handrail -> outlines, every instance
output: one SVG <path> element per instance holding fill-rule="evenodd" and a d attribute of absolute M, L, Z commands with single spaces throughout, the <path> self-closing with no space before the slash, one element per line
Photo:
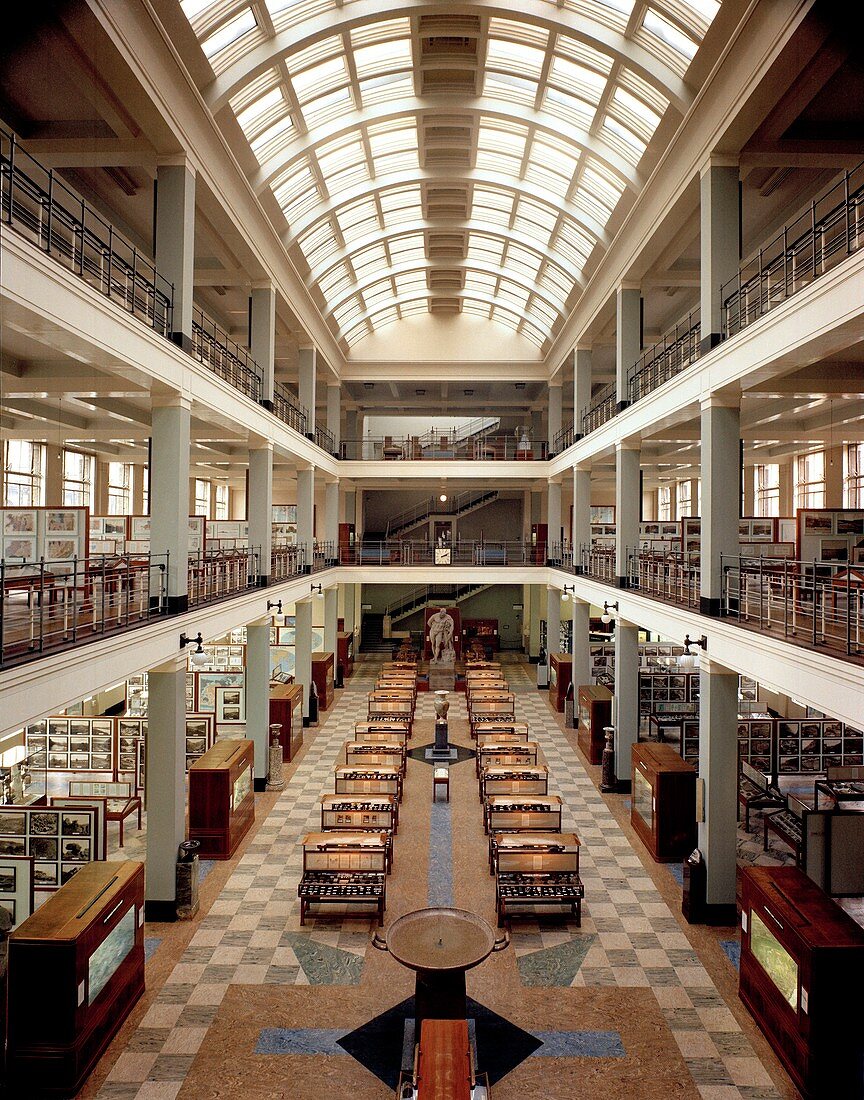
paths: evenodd
<path fill-rule="evenodd" d="M 386 533 L 388 538 L 400 530 L 406 530 L 433 514 L 450 515 L 459 515 L 468 508 L 487 500 L 495 500 L 498 495 L 497 490 L 466 490 L 442 502 L 436 497 L 432 496 L 388 518 Z"/>
<path fill-rule="evenodd" d="M 303 408 L 284 384 L 274 380 L 273 405 L 272 412 L 283 422 L 303 435 L 307 432 L 308 412 Z"/>
<path fill-rule="evenodd" d="M 554 437 L 552 441 L 552 452 L 557 455 L 574 444 L 575 440 L 575 422 L 570 422 L 561 429 Z"/>
<path fill-rule="evenodd" d="M 446 448 L 442 444 L 445 437 L 441 436 L 433 444 L 424 446 L 419 436 L 377 437 L 368 436 L 363 439 L 342 439 L 339 450 L 342 460 L 375 461 L 389 460 L 406 461 L 541 461 L 548 457 L 548 443 L 544 440 L 533 440 L 522 433 L 517 437 L 514 433 L 472 436 L 462 441 L 447 440 Z"/>
<path fill-rule="evenodd" d="M 720 286 L 722 336 L 729 338 L 802 289 L 860 248 L 864 237 L 864 161 L 849 172 L 845 172 L 841 180 L 812 200 L 808 208 L 764 246 L 748 261 L 740 266 L 735 276 Z"/>
<path fill-rule="evenodd" d="M 331 454 L 335 454 L 336 448 L 335 438 L 332 433 L 322 426 L 316 424 L 314 431 L 314 442 L 324 450 Z"/>
<path fill-rule="evenodd" d="M 5 222 L 27 237 L 95 289 L 140 319 L 162 336 L 169 337 L 172 330 L 174 289 L 172 283 L 159 273 L 154 263 L 58 176 L 53 169 L 46 168 L 22 148 L 15 135 L 0 127 L 0 215 Z"/>
<path fill-rule="evenodd" d="M 669 330 L 633 364 L 628 373 L 628 390 L 630 402 L 635 402 L 647 395 L 697 361 L 700 356 L 700 309 L 696 308 Z"/>
<path fill-rule="evenodd" d="M 248 350 L 235 342 L 223 329 L 197 306 L 193 306 L 192 330 L 193 356 L 234 388 L 244 393 L 256 402 L 260 402 L 263 389 L 263 372 Z"/>
<path fill-rule="evenodd" d="M 604 386 L 593 399 L 588 409 L 582 416 L 582 434 L 586 435 L 607 422 L 616 414 L 617 387 L 614 381 Z"/>

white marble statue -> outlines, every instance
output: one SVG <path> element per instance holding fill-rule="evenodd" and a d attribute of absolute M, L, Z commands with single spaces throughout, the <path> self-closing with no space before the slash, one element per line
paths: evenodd
<path fill-rule="evenodd" d="M 453 619 L 444 608 L 439 608 L 428 620 L 429 641 L 431 646 L 431 664 L 454 664 L 456 655 L 453 643 L 454 629 Z"/>

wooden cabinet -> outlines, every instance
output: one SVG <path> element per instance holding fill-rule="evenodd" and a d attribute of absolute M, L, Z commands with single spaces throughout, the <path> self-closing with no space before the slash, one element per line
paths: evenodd
<path fill-rule="evenodd" d="M 74 1096 L 144 990 L 144 863 L 96 861 L 85 865 L 11 934 L 8 945 L 8 1027 L 7 1084 L 12 1096 Z"/>
<path fill-rule="evenodd" d="M 479 642 L 484 651 L 499 652 L 499 628 L 498 619 L 491 618 L 467 619 L 463 620 L 463 643 L 467 650 L 473 640 Z"/>
<path fill-rule="evenodd" d="M 351 523 L 338 524 L 338 534 L 339 560 L 341 564 L 353 564 L 354 558 L 356 540 L 355 535 L 355 525 Z"/>
<path fill-rule="evenodd" d="M 312 666 L 312 679 L 316 687 L 318 698 L 319 711 L 324 712 L 332 706 L 334 698 L 334 653 L 320 651 L 311 654 Z"/>
<path fill-rule="evenodd" d="M 563 713 L 565 708 L 565 700 L 568 689 L 572 681 L 572 658 L 570 654 L 564 653 L 550 653 L 549 659 L 550 663 L 549 690 L 551 699 L 557 712 Z"/>
<path fill-rule="evenodd" d="M 201 843 L 200 855 L 204 858 L 229 859 L 254 821 L 253 768 L 255 747 L 250 739 L 227 739 L 219 741 L 189 768 L 189 837 Z"/>
<path fill-rule="evenodd" d="M 740 997 L 758 1023 L 793 1080 L 806 1098 L 864 1096 L 864 1036 L 854 1004 L 854 992 L 864 984 L 864 930 L 797 867 L 742 867 Z"/>
<path fill-rule="evenodd" d="M 591 764 L 598 765 L 602 763 L 602 756 L 605 745 L 604 727 L 611 726 L 612 691 L 602 685 L 583 685 L 578 688 L 578 720 L 577 737 L 578 745 Z"/>
<path fill-rule="evenodd" d="M 270 724 L 279 723 L 282 727 L 279 738 L 283 751 L 283 761 L 291 761 L 303 744 L 303 714 L 302 710 L 303 694 L 303 685 L 283 685 L 279 684 L 270 686 L 269 718 Z"/>
<path fill-rule="evenodd" d="M 354 636 L 353 632 L 341 630 L 337 634 L 337 664 L 342 665 L 343 678 L 346 679 L 353 674 L 354 658 Z"/>
<path fill-rule="evenodd" d="M 631 824 L 656 861 L 670 861 L 684 859 L 696 846 L 696 815 L 695 810 L 696 770 L 668 745 L 645 742 L 632 745 L 632 773 Z"/>

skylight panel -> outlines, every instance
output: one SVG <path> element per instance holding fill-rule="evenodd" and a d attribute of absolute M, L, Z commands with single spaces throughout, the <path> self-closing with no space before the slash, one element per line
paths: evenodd
<path fill-rule="evenodd" d="M 478 168 L 518 176 L 520 172 L 525 150 L 527 132 L 525 128 L 506 128 L 500 125 L 481 125 L 479 129 L 476 162 Z"/>
<path fill-rule="evenodd" d="M 334 195 L 361 182 L 368 181 L 370 177 L 364 147 L 359 140 L 352 136 L 330 144 L 321 148 L 317 155 L 318 165 L 329 193 Z"/>
<path fill-rule="evenodd" d="M 372 77 L 358 82 L 358 88 L 363 105 L 367 107 L 413 95 L 413 77 L 410 71 L 405 71 Z"/>
<path fill-rule="evenodd" d="M 645 14 L 642 26 L 647 31 L 688 61 L 694 57 L 698 47 L 697 43 L 690 38 L 680 29 L 653 9 L 648 7 Z"/>
<path fill-rule="evenodd" d="M 542 26 L 513 19 L 491 17 L 489 21 L 489 38 L 491 39 L 522 43 L 529 46 L 545 49 L 548 39 L 548 33 Z"/>
<path fill-rule="evenodd" d="M 486 65 L 493 68 L 499 68 L 508 73 L 516 73 L 539 80 L 545 56 L 544 50 L 518 43 L 494 38 L 488 41 Z"/>
<path fill-rule="evenodd" d="M 399 319 L 399 315 L 395 306 L 390 306 L 377 311 L 372 319 L 373 328 L 378 328 L 383 327 Z"/>
<path fill-rule="evenodd" d="M 362 296 L 367 308 L 370 309 L 393 297 L 393 290 L 391 282 L 389 278 L 378 281 L 365 288 L 362 292 Z"/>
<path fill-rule="evenodd" d="M 352 281 L 347 268 L 344 262 L 340 262 L 319 278 L 318 283 L 319 288 L 327 299 L 333 299 L 350 287 Z"/>
<path fill-rule="evenodd" d="M 520 245 L 511 243 L 508 248 L 506 260 L 504 266 L 509 269 L 513 267 L 534 280 L 542 262 L 542 257 Z"/>
<path fill-rule="evenodd" d="M 372 330 L 367 320 L 364 319 L 349 329 L 343 334 L 343 338 L 349 347 L 356 343 L 370 334 Z"/>
<path fill-rule="evenodd" d="M 368 45 L 395 39 L 410 39 L 411 27 L 409 19 L 405 18 L 380 20 L 353 27 L 350 33 L 352 46 L 356 51 Z"/>
<path fill-rule="evenodd" d="M 396 125 L 391 123 L 370 127 L 368 131 L 368 140 L 374 163 L 376 175 L 381 175 L 418 168 L 419 164 L 417 131 L 413 119 L 407 126 L 403 119 Z"/>
<path fill-rule="evenodd" d="M 467 253 L 468 259 L 478 262 L 486 262 L 500 266 L 504 250 L 504 243 L 503 239 L 472 232 L 469 236 Z"/>
<path fill-rule="evenodd" d="M 414 261 L 423 261 L 425 257 L 425 242 L 422 234 L 408 234 L 392 238 L 389 242 L 389 250 L 394 264 L 402 264 Z"/>
<path fill-rule="evenodd" d="M 301 104 L 348 81 L 348 74 L 344 56 L 338 56 L 313 66 L 301 72 L 291 73 L 292 84 Z"/>
<path fill-rule="evenodd" d="M 395 276 L 394 282 L 399 295 L 408 295 L 418 291 L 424 291 L 427 285 L 424 271 L 405 273 Z"/>
<path fill-rule="evenodd" d="M 219 53 L 237 41 L 257 26 L 254 14 L 250 8 L 245 8 L 236 16 L 224 24 L 211 35 L 202 41 L 201 45 L 206 57 L 211 60 Z"/>
<path fill-rule="evenodd" d="M 522 198 L 518 202 L 514 226 L 530 236 L 537 237 L 545 241 L 554 228 L 558 218 L 557 210 L 533 200 Z"/>
<path fill-rule="evenodd" d="M 492 319 L 514 330 L 518 329 L 522 321 L 522 317 L 508 308 L 497 304 L 492 308 L 491 315 Z"/>
<path fill-rule="evenodd" d="M 493 98 L 532 107 L 537 91 L 537 82 L 526 79 L 520 76 L 495 72 L 487 70 L 485 74 L 484 88 L 485 94 Z"/>
<path fill-rule="evenodd" d="M 379 197 L 385 229 L 409 221 L 417 221 L 422 219 L 421 193 L 418 186 L 413 185 L 407 187 L 393 188 L 381 192 Z"/>
<path fill-rule="evenodd" d="M 249 143 L 260 164 L 271 157 L 290 140 L 290 136 L 294 128 L 291 116 L 287 114 L 281 118 L 275 121 Z"/>
<path fill-rule="evenodd" d="M 606 75 L 556 54 L 553 58 L 549 80 L 564 91 L 569 92 L 596 105 L 603 93 L 607 79 Z"/>
<path fill-rule="evenodd" d="M 353 320 L 357 319 L 362 314 L 363 309 L 358 296 L 353 296 L 339 306 L 334 309 L 333 315 L 340 328 L 344 328 Z"/>
<path fill-rule="evenodd" d="M 550 330 L 559 317 L 558 313 L 540 299 L 535 296 L 527 310 L 528 315 L 536 321 L 538 325 Z"/>
<path fill-rule="evenodd" d="M 498 297 L 506 303 L 523 310 L 530 294 L 528 289 L 509 279 L 501 279 L 499 284 Z"/>
<path fill-rule="evenodd" d="M 311 129 L 342 113 L 353 109 L 353 103 L 350 90 L 346 87 L 329 93 L 307 103 L 303 106 L 303 113 L 307 126 Z"/>
<path fill-rule="evenodd" d="M 719 11 L 720 5 L 719 0 L 678 0 L 682 3 L 710 26 Z"/>
<path fill-rule="evenodd" d="M 525 175 L 525 179 L 550 189 L 557 195 L 562 196 L 566 194 L 578 166 L 578 156 L 564 147 L 563 143 L 544 135 L 538 135 L 532 146 L 531 155 Z"/>
<path fill-rule="evenodd" d="M 331 218 L 327 217 L 314 225 L 305 233 L 298 238 L 299 245 L 311 268 L 320 270 L 339 250 L 339 246 Z"/>
<path fill-rule="evenodd" d="M 604 76 L 608 76 L 611 71 L 613 60 L 611 56 L 589 45 L 580 39 L 571 36 L 562 29 L 556 38 L 555 47 L 555 54 L 566 57 L 579 66 L 594 70 Z"/>
<path fill-rule="evenodd" d="M 497 282 L 497 277 L 488 273 L 476 271 L 468 271 L 465 280 L 465 291 L 480 294 L 494 295 Z"/>
<path fill-rule="evenodd" d="M 544 96 L 544 110 L 577 128 L 586 130 L 590 128 L 596 111 L 595 105 L 568 93 L 562 91 L 554 87 L 547 87 Z"/>
<path fill-rule="evenodd" d="M 361 275 L 367 276 L 377 271 L 385 271 L 389 268 L 387 254 L 383 245 L 375 243 L 364 247 L 351 255 L 351 264 L 359 279 Z"/>
<path fill-rule="evenodd" d="M 575 282 L 562 268 L 548 261 L 539 280 L 539 284 L 554 299 L 559 302 L 562 306 L 572 291 Z"/>
<path fill-rule="evenodd" d="M 628 17 L 631 15 L 634 5 L 634 0 L 592 0 L 606 8 L 617 12 Z"/>
<path fill-rule="evenodd" d="M 584 190 L 610 211 L 615 207 L 624 189 L 624 184 L 603 169 L 596 161 L 592 161 L 583 170 L 580 181 L 580 190 Z"/>
<path fill-rule="evenodd" d="M 601 132 L 603 137 L 634 166 L 638 163 L 642 156 L 647 144 L 642 140 L 630 129 L 619 122 L 611 115 L 606 117 Z"/>
<path fill-rule="evenodd" d="M 260 123 L 264 116 L 271 112 L 285 107 L 285 100 L 281 88 L 277 87 L 272 89 L 257 99 L 249 106 L 236 114 L 237 120 L 247 137 L 254 133 L 257 128 L 256 123 Z"/>
<path fill-rule="evenodd" d="M 520 333 L 527 338 L 538 347 L 542 347 L 548 337 L 548 333 L 545 333 L 526 320 L 520 327 Z"/>
<path fill-rule="evenodd" d="M 353 56 L 357 72 L 360 79 L 399 69 L 410 69 L 412 65 L 412 54 L 410 40 L 406 38 L 380 42 L 354 50 Z"/>
<path fill-rule="evenodd" d="M 472 218 L 479 222 L 484 222 L 499 226 L 509 226 L 514 200 L 512 193 L 497 190 L 492 188 L 475 186 L 473 193 L 472 212 Z"/>
<path fill-rule="evenodd" d="M 299 220 L 319 203 L 321 198 L 317 181 L 309 168 L 305 166 L 282 186 L 274 190 L 274 194 L 287 220 L 291 223 Z"/>
<path fill-rule="evenodd" d="M 488 302 L 465 296 L 462 302 L 462 312 L 488 319 L 491 313 L 491 308 Z"/>
<path fill-rule="evenodd" d="M 215 6 L 218 0 L 181 0 L 181 7 L 187 18 L 190 22 L 196 19 L 199 15 Z"/>
<path fill-rule="evenodd" d="M 669 104 L 668 98 L 653 85 L 649 83 L 631 69 L 623 68 L 618 73 L 618 84 L 620 88 L 631 93 L 651 109 L 658 117 L 662 117 Z"/>
<path fill-rule="evenodd" d="M 612 99 L 612 108 L 618 115 L 621 121 L 628 125 L 638 133 L 647 142 L 653 134 L 660 120 L 660 116 L 644 102 L 623 88 L 615 88 Z"/>
<path fill-rule="evenodd" d="M 425 297 L 398 303 L 397 308 L 400 316 L 404 317 L 427 313 L 428 311 L 428 302 Z"/>

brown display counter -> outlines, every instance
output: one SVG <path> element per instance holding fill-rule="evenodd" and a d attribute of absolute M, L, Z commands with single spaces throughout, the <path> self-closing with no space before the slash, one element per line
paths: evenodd
<path fill-rule="evenodd" d="M 334 653 L 320 651 L 311 654 L 312 670 L 312 679 L 317 690 L 319 711 L 324 712 L 332 706 L 334 699 Z"/>
<path fill-rule="evenodd" d="M 550 665 L 549 690 L 551 700 L 556 710 L 560 713 L 564 713 L 566 695 L 572 679 L 572 656 L 567 653 L 551 653 L 549 657 Z"/>
<path fill-rule="evenodd" d="M 200 854 L 203 858 L 226 859 L 231 857 L 254 820 L 253 768 L 254 756 L 254 743 L 247 739 L 228 739 L 219 741 L 189 768 L 189 838 L 201 842 Z"/>
<path fill-rule="evenodd" d="M 269 717 L 270 724 L 280 724 L 282 727 L 279 738 L 283 751 L 283 761 L 287 762 L 293 759 L 303 743 L 303 686 L 298 684 L 289 685 L 275 684 L 270 686 Z"/>
<path fill-rule="evenodd" d="M 611 725 L 612 692 L 604 685 L 583 685 L 578 688 L 578 718 L 577 739 L 579 747 L 592 765 L 600 765 L 605 744 L 604 728 Z"/>
<path fill-rule="evenodd" d="M 353 674 L 354 660 L 354 636 L 353 632 L 343 630 L 337 633 L 337 664 L 342 666 L 343 679 L 347 679 Z"/>
<path fill-rule="evenodd" d="M 696 769 L 688 763 L 669 745 L 645 742 L 632 745 L 632 771 L 631 824 L 656 861 L 680 860 L 689 855 L 696 845 Z"/>

